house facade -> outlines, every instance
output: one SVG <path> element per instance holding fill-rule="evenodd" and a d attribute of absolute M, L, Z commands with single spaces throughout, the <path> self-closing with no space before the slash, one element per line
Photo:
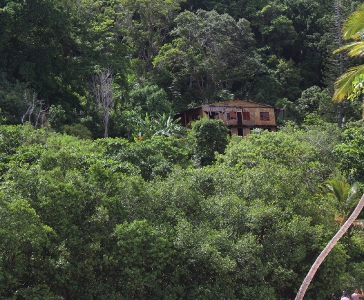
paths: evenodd
<path fill-rule="evenodd" d="M 278 112 L 274 107 L 260 103 L 256 103 L 244 100 L 229 100 L 229 101 L 207 104 L 197 107 L 192 108 L 176 114 L 174 118 L 181 118 L 181 126 L 190 127 L 190 122 L 202 118 L 219 119 L 223 121 L 227 127 L 231 130 L 231 134 L 234 135 L 245 136 L 249 134 L 252 129 L 259 128 L 271 131 L 276 131 L 277 127 L 277 118 Z"/>

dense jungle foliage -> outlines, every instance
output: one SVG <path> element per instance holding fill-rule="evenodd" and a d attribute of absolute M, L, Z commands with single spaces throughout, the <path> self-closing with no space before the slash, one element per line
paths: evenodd
<path fill-rule="evenodd" d="M 358 64 L 361 58 L 349 59 L 344 52 L 332 53 L 343 44 L 341 29 L 344 21 L 362 1 L 250 0 L 115 0 L 105 1 L 83 0 L 0 0 L 0 299 L 86 299 L 293 299 L 314 260 L 353 210 L 364 190 L 364 127 L 361 103 L 362 90 L 356 90 L 350 101 L 332 102 L 335 80 L 349 68 Z M 364 280 L 364 222 L 357 220 L 321 265 L 306 294 L 306 299 L 339 299 L 342 290 L 361 286 Z M 220 120 L 196 120 L 189 129 L 181 128 L 173 117 L 176 112 L 205 103 L 229 100 L 244 99 L 281 108 L 278 132 L 254 130 L 246 137 L 229 136 L 227 128 Z"/>

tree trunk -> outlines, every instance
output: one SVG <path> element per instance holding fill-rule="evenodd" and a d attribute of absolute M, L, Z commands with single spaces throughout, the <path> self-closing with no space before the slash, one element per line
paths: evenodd
<path fill-rule="evenodd" d="M 334 3 L 334 8 L 335 12 L 334 14 L 336 26 L 338 41 L 338 46 L 341 47 L 343 46 L 342 27 L 342 22 L 340 6 L 340 2 L 341 1 L 337 0 Z M 344 105 L 345 99 L 342 99 L 339 104 L 337 117 L 338 127 L 341 128 L 342 126 L 344 114 Z M 343 52 L 340 52 L 339 57 L 339 66 L 340 74 L 341 76 L 344 72 L 344 59 Z"/>
<path fill-rule="evenodd" d="M 340 101 L 338 107 L 339 105 L 338 111 L 338 115 L 337 120 L 339 129 L 340 128 L 342 128 L 343 124 L 344 108 L 344 103 L 342 103 L 346 100 L 344 99 Z"/>
<path fill-rule="evenodd" d="M 112 74 L 110 69 L 106 69 L 106 70 L 100 73 L 93 76 L 93 83 L 92 88 L 94 93 L 96 97 L 96 101 L 98 105 L 101 110 L 102 118 L 104 126 L 104 138 L 108 137 L 108 126 L 110 115 L 110 111 L 114 103 L 113 94 L 113 82 L 114 78 Z"/>
<path fill-rule="evenodd" d="M 318 257 L 312 266 L 305 278 L 296 296 L 295 300 L 303 300 L 305 293 L 315 274 L 317 270 L 325 258 L 340 239 L 350 227 L 357 217 L 361 211 L 364 205 L 364 195 L 363 195 L 352 214 L 327 245 Z"/>

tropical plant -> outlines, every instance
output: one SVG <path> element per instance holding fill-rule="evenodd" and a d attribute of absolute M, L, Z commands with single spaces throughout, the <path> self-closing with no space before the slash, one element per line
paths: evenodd
<path fill-rule="evenodd" d="M 356 182 L 351 185 L 346 181 L 344 180 L 334 178 L 326 181 L 326 186 L 328 190 L 327 196 L 332 197 L 337 200 L 338 209 L 338 213 L 335 217 L 335 221 L 341 226 L 345 223 L 354 210 L 359 201 L 359 184 L 360 183 Z M 364 220 L 355 220 L 349 228 L 347 232 L 348 236 L 350 237 L 351 230 L 353 227 L 363 229 L 364 227 Z"/>
<path fill-rule="evenodd" d="M 157 117 L 151 117 L 147 112 L 144 119 L 140 117 L 134 118 L 133 132 L 134 130 L 134 138 L 139 140 L 152 137 L 153 136 L 170 136 L 179 137 L 179 138 L 184 136 L 186 132 L 185 128 L 178 124 L 180 120 L 179 119 L 173 120 L 172 116 L 168 116 L 164 113 L 163 115 L 157 114 Z"/>
<path fill-rule="evenodd" d="M 179 125 L 180 119 L 182 118 L 179 118 L 175 120 L 170 116 L 167 117 L 166 114 L 164 114 L 159 116 L 159 120 L 157 120 L 157 121 L 161 128 L 153 134 L 155 135 L 153 136 L 169 136 L 182 137 L 184 136 L 186 132 L 186 128 Z"/>
<path fill-rule="evenodd" d="M 317 270 L 331 250 L 336 245 L 339 240 L 346 232 L 350 227 L 356 219 L 360 213 L 364 205 L 364 195 L 363 195 L 355 208 L 353 212 L 344 224 L 330 241 L 324 249 L 317 258 L 306 276 L 296 296 L 295 300 L 302 300 L 308 287 L 310 284 Z"/>
<path fill-rule="evenodd" d="M 353 41 L 341 47 L 333 52 L 336 53 L 347 50 L 350 57 L 356 57 L 354 56 L 363 57 L 364 55 L 364 41 L 362 37 L 362 34 L 364 30 L 364 4 L 361 4 L 354 13 L 350 15 L 344 24 L 342 30 L 342 35 L 344 40 L 353 40 Z M 335 91 L 333 96 L 333 100 L 339 101 L 349 96 L 354 90 L 353 82 L 357 76 L 364 73 L 364 64 L 353 67 L 339 77 L 335 83 Z"/>

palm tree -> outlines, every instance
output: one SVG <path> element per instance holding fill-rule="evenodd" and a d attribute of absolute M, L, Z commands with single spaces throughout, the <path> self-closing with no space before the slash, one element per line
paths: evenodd
<path fill-rule="evenodd" d="M 318 268 L 324 260 L 331 250 L 350 227 L 356 219 L 360 213 L 364 205 L 364 195 L 363 195 L 357 205 L 353 212 L 344 224 L 330 241 L 324 249 L 317 258 L 305 278 L 296 296 L 295 300 L 302 300 L 308 287 L 312 280 Z"/>
<path fill-rule="evenodd" d="M 334 51 L 334 53 L 337 53 L 348 49 L 348 55 L 352 57 L 357 56 L 364 57 L 364 42 L 363 38 L 364 28 L 364 4 L 361 4 L 354 13 L 350 15 L 343 25 L 342 34 L 344 40 L 354 40 L 351 42 L 341 47 Z M 340 101 L 346 98 L 353 93 L 355 89 L 352 83 L 360 74 L 364 74 L 364 65 L 359 65 L 351 68 L 346 72 L 339 77 L 335 83 L 335 92 L 333 96 L 333 100 Z"/>
<path fill-rule="evenodd" d="M 356 182 L 351 185 L 344 180 L 338 179 L 332 179 L 326 181 L 326 186 L 328 190 L 326 194 L 327 196 L 332 197 L 337 200 L 338 208 L 338 213 L 335 217 L 335 221 L 342 227 L 354 210 L 359 201 L 359 184 Z M 352 224 L 348 229 L 347 233 L 350 238 L 351 229 L 353 228 L 364 229 L 364 220 L 355 220 Z"/>

